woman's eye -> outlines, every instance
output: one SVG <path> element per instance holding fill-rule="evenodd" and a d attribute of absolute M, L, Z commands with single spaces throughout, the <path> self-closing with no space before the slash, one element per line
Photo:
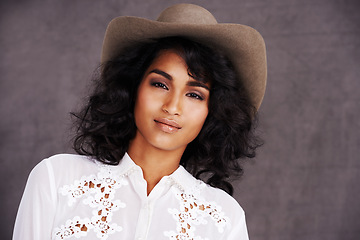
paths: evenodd
<path fill-rule="evenodd" d="M 164 84 L 160 82 L 154 82 L 152 83 L 151 84 L 151 85 L 158 88 L 162 88 L 168 90 L 167 86 Z"/>
<path fill-rule="evenodd" d="M 186 95 L 192 98 L 198 99 L 199 100 L 203 100 L 203 97 L 198 94 L 194 93 L 189 93 Z"/>

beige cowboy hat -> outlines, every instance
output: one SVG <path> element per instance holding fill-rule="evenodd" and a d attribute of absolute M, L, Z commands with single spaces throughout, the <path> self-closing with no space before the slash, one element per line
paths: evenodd
<path fill-rule="evenodd" d="M 258 109 L 262 101 L 265 91 L 267 75 L 266 52 L 264 40 L 260 34 L 254 29 L 248 26 L 239 24 L 219 23 L 210 12 L 199 6 L 191 4 L 178 4 L 165 9 L 155 21 L 137 17 L 129 16 L 123 16 L 115 18 L 108 25 L 103 43 L 101 61 L 103 63 L 117 56 L 125 49 L 135 43 L 147 41 L 155 38 L 159 38 L 171 36 L 183 36 L 222 51 L 232 61 L 239 79 L 243 84 L 249 94 L 252 104 Z"/>

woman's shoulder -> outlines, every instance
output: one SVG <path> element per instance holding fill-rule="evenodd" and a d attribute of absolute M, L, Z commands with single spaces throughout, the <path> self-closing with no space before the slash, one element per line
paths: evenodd
<path fill-rule="evenodd" d="M 35 170 L 39 168 L 54 168 L 55 171 L 63 168 L 68 169 L 86 166 L 87 165 L 94 165 L 95 161 L 94 159 L 88 156 L 79 155 L 75 154 L 56 154 L 44 159 L 37 164 L 34 169 Z"/>
<path fill-rule="evenodd" d="M 38 182 L 42 179 L 46 179 L 54 183 L 61 184 L 64 180 L 65 182 L 74 180 L 79 179 L 83 176 L 95 174 L 98 167 L 98 165 L 95 160 L 91 157 L 73 154 L 57 154 L 44 159 L 37 164 L 32 170 L 28 178 L 34 181 Z"/>
<path fill-rule="evenodd" d="M 88 156 L 81 155 L 75 154 L 71 154 L 63 153 L 61 154 L 56 154 L 44 159 L 43 161 L 48 162 L 55 163 L 59 163 L 68 164 L 75 163 L 92 160 L 92 158 Z"/>

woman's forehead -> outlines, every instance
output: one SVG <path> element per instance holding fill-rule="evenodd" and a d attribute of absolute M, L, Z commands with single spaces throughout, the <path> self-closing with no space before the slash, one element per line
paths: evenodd
<path fill-rule="evenodd" d="M 211 80 L 210 75 L 205 66 L 205 64 L 200 57 L 195 57 L 196 53 L 188 53 L 180 46 L 175 47 L 171 48 L 161 49 L 151 63 L 147 71 L 152 71 L 149 69 L 155 65 L 161 64 L 166 64 L 169 58 L 176 59 L 178 62 L 179 66 L 184 66 L 187 70 L 189 78 L 190 77 L 197 81 L 202 83 L 211 85 Z M 196 60 L 196 63 L 192 62 L 187 54 L 191 54 L 191 58 L 195 58 L 192 60 Z"/>

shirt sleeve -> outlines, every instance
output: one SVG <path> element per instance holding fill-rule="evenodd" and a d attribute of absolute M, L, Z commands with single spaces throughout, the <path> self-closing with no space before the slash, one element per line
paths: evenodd
<path fill-rule="evenodd" d="M 53 171 L 51 163 L 48 159 L 45 159 L 36 166 L 31 172 L 28 179 L 19 207 L 15 223 L 13 235 L 13 240 L 47 240 L 51 239 L 51 233 L 56 207 L 56 191 Z"/>
<path fill-rule="evenodd" d="M 231 228 L 228 235 L 225 239 L 228 240 L 249 240 L 247 228 L 246 223 L 244 210 L 243 212 L 242 208 L 237 215 L 232 221 Z"/>

